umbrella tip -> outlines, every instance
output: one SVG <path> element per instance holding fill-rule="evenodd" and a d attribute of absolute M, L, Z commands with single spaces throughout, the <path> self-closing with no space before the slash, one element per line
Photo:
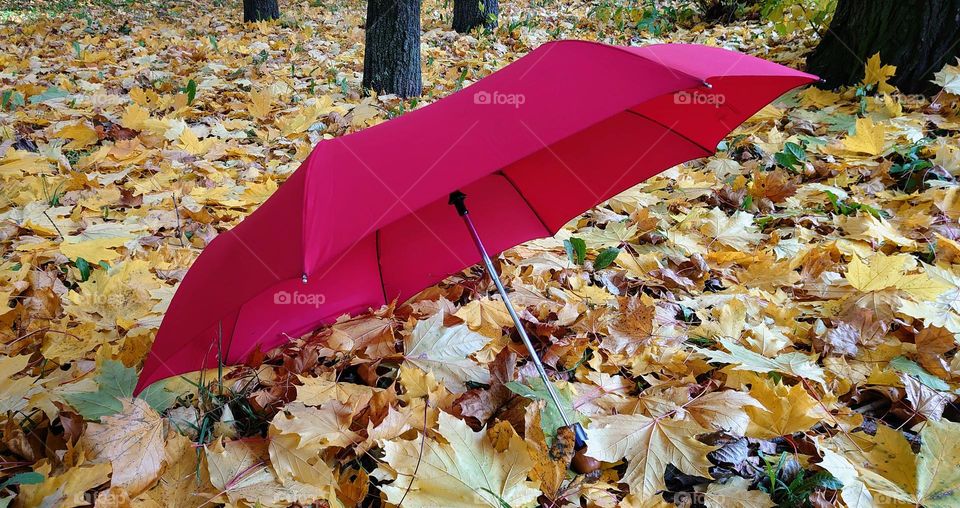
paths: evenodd
<path fill-rule="evenodd" d="M 703 80 L 702 83 L 706 88 L 710 89 L 714 88 L 712 87 L 714 86 L 705 80 Z"/>
<path fill-rule="evenodd" d="M 303 273 L 302 276 L 302 283 L 306 284 L 308 282 L 308 278 L 306 273 Z"/>

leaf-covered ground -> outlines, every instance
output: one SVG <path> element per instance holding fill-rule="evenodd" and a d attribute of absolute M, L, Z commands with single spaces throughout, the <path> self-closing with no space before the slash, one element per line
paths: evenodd
<path fill-rule="evenodd" d="M 244 26 L 236 2 L 205 2 L 0 3 L 0 247 L 0 306 L 1 505 L 42 506 L 245 506 L 400 504 L 407 506 L 787 506 L 960 505 L 960 413 L 954 403 L 960 365 L 956 352 L 960 321 L 960 207 L 955 68 L 940 75 L 946 90 L 934 99 L 902 95 L 885 83 L 894 70 L 872 58 L 863 85 L 833 92 L 804 89 L 764 109 L 725 140 L 719 155 L 676 167 L 583 215 L 557 236 L 508 250 L 497 262 L 571 417 L 587 426 L 591 445 L 570 471 L 571 437 L 560 425 L 492 286 L 479 269 L 470 269 L 413 299 L 319 331 L 239 367 L 180 378 L 130 398 L 136 375 L 175 288 L 204 245 L 247 215 L 279 186 L 318 141 L 375 125 L 465 86 L 550 39 L 581 38 L 624 44 L 678 41 L 723 46 L 797 67 L 817 40 L 810 30 L 778 33 L 765 21 L 681 27 L 603 2 L 503 2 L 498 31 L 470 36 L 449 32 L 451 5 L 427 0 L 423 7 L 424 97 L 416 102 L 368 95 L 361 89 L 363 2 L 283 3 L 279 22 Z M 589 107 L 591 97 L 571 97 L 567 108 Z"/>

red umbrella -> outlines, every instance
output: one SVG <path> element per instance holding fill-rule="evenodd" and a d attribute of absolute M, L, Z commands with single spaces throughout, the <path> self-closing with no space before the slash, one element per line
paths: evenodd
<path fill-rule="evenodd" d="M 553 235 L 572 217 L 675 164 L 713 154 L 719 141 L 740 123 L 781 94 L 817 77 L 756 58 L 718 48 L 675 44 L 623 48 L 580 40 L 548 43 L 471 86 L 420 109 L 360 132 L 319 143 L 301 167 L 253 214 L 209 244 L 185 277 L 171 302 L 141 374 L 137 392 L 158 379 L 218 365 L 218 352 L 226 365 L 242 362 L 256 348 L 267 350 L 339 317 L 407 297 L 483 259 L 492 276 L 494 272 L 472 225 L 484 232 L 487 247 L 496 253 L 534 238 Z M 461 198 L 457 203 L 468 230 L 450 207 L 451 193 L 460 190 L 471 198 L 468 216 Z M 536 365 L 540 363 L 521 326 L 518 327 Z"/>

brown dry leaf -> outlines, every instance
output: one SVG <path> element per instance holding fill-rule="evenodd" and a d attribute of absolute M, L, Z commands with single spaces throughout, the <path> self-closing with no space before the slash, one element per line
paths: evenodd
<path fill-rule="evenodd" d="M 956 394 L 939 392 L 928 387 L 912 376 L 905 374 L 901 374 L 900 378 L 903 383 L 907 399 L 912 409 L 927 419 L 938 421 L 940 420 L 947 405 L 956 399 Z"/>
<path fill-rule="evenodd" d="M 942 327 L 931 326 L 920 331 L 915 338 L 918 360 L 921 366 L 933 374 L 944 379 L 949 379 L 952 375 L 949 369 L 949 363 L 944 354 L 956 348 L 957 344 L 954 334 Z"/>
<path fill-rule="evenodd" d="M 765 172 L 755 171 L 753 177 L 751 184 L 748 190 L 748 194 L 758 200 L 763 198 L 768 199 L 774 203 L 778 203 L 789 197 L 793 196 L 797 191 L 797 186 L 795 181 L 783 170 L 775 170 Z"/>
<path fill-rule="evenodd" d="M 630 354 L 634 353 L 638 347 L 650 342 L 654 337 L 654 322 L 656 310 L 655 306 L 644 302 L 641 298 L 619 298 L 621 312 L 617 320 L 609 325 L 610 334 L 603 339 L 602 347 L 614 353 L 623 352 Z"/>
<path fill-rule="evenodd" d="M 382 358 L 396 353 L 395 341 L 392 320 L 375 316 L 362 319 L 357 319 L 335 324 L 331 329 L 328 345 L 336 350 L 347 351 L 359 350 L 368 358 Z"/>
<path fill-rule="evenodd" d="M 294 503 L 305 504 L 324 499 L 330 499 L 333 494 L 334 485 L 313 485 L 290 480 L 283 484 L 274 473 L 270 465 L 266 441 L 257 439 L 223 442 L 218 440 L 212 445 L 206 447 L 206 460 L 210 481 L 220 494 L 216 498 L 240 506 L 284 507 Z"/>

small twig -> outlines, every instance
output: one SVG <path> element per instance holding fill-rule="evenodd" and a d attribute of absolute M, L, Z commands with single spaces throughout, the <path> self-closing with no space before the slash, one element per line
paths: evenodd
<path fill-rule="evenodd" d="M 46 210 L 42 212 L 46 218 L 50 221 L 54 228 L 60 236 L 61 240 L 65 240 L 64 236 L 54 221 L 48 214 Z"/>
<path fill-rule="evenodd" d="M 415 468 L 410 478 L 406 489 L 397 506 L 402 506 L 402 504 L 412 487 L 413 482 L 416 477 L 419 467 L 422 461 L 422 457 L 424 452 L 427 428 L 427 414 L 429 406 L 429 395 L 426 395 L 424 402 L 423 427 L 422 432 L 418 458 Z"/>

